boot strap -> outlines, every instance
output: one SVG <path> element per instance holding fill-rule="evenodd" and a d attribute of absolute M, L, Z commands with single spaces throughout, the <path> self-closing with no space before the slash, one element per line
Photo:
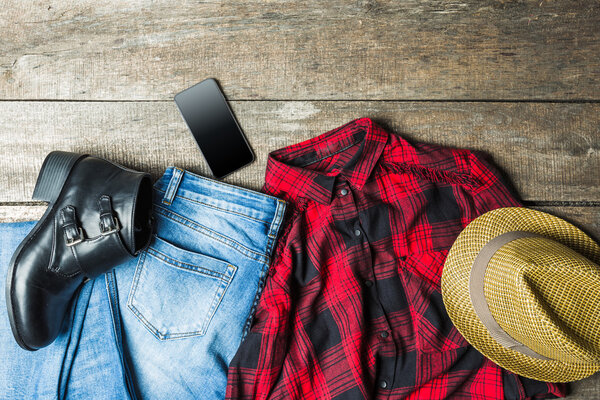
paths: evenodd
<path fill-rule="evenodd" d="M 99 212 L 99 221 L 100 235 L 92 238 L 86 238 L 83 230 L 77 221 L 75 208 L 69 205 L 60 210 L 60 220 L 64 235 L 65 245 L 71 250 L 72 262 L 76 263 L 84 276 L 91 278 L 96 277 L 107 271 L 106 265 L 116 266 L 132 256 L 124 245 L 119 234 L 120 228 L 119 221 L 113 210 L 110 197 L 103 194 L 98 200 Z"/>
<path fill-rule="evenodd" d="M 61 210 L 61 223 L 64 235 L 65 241 L 66 246 L 70 247 L 82 242 L 84 239 L 83 231 L 81 227 L 77 224 L 76 217 L 76 213 L 75 208 L 69 205 L 65 207 Z"/>
<path fill-rule="evenodd" d="M 100 218 L 100 231 L 103 236 L 115 233 L 120 230 L 119 222 L 114 214 L 112 206 L 110 197 L 107 195 L 102 195 L 99 200 Z"/>

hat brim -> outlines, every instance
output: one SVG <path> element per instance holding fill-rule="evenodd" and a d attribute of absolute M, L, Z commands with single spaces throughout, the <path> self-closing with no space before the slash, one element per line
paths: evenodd
<path fill-rule="evenodd" d="M 600 247 L 585 233 L 571 224 L 557 217 L 539 211 L 517 207 L 508 207 L 490 211 L 472 221 L 460 234 L 450 250 L 444 266 L 441 282 L 443 301 L 453 323 L 466 340 L 485 356 L 500 366 L 519 375 L 532 379 L 551 382 L 569 382 L 585 378 L 600 370 L 600 365 L 572 363 L 534 358 L 504 347 L 492 338 L 474 310 L 469 293 L 469 282 L 471 269 L 475 259 L 483 247 L 493 238 L 510 231 L 526 231 L 548 237 L 569 247 L 600 265 Z"/>

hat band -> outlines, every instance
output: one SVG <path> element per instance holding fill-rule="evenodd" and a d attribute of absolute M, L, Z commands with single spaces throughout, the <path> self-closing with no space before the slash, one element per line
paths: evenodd
<path fill-rule="evenodd" d="M 530 357 L 545 360 L 550 360 L 546 357 L 539 354 L 530 348 L 515 339 L 502 329 L 492 315 L 485 297 L 484 288 L 484 278 L 487 267 L 491 259 L 500 248 L 510 242 L 517 239 L 529 237 L 543 237 L 534 233 L 521 231 L 512 231 L 500 235 L 489 241 L 481 250 L 475 259 L 473 263 L 470 275 L 469 290 L 472 305 L 475 312 L 493 339 L 504 347 L 513 350 Z"/>

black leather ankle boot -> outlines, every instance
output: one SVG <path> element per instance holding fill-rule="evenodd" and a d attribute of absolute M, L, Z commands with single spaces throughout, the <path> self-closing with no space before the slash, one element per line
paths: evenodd
<path fill-rule="evenodd" d="M 49 202 L 49 206 L 42 218 L 19 246 L 12 257 L 8 272 L 6 286 L 6 301 L 11 328 L 17 343 L 24 349 L 33 351 L 48 345 L 56 339 L 75 294 L 86 278 L 96 277 L 134 256 L 148 244 L 151 234 L 152 184 L 150 174 L 134 171 L 96 157 L 65 152 L 56 151 L 49 154 L 43 163 L 32 198 Z"/>

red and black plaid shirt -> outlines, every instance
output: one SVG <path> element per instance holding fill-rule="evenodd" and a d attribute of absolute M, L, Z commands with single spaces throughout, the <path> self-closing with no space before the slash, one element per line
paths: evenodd
<path fill-rule="evenodd" d="M 452 324 L 445 310 L 440 290 L 441 271 L 449 249 L 462 229 L 476 217 L 492 209 L 519 205 L 496 171 L 478 152 L 445 148 L 428 144 L 412 144 L 398 136 L 389 134 L 365 117 L 312 139 L 271 153 L 268 162 L 264 191 L 289 201 L 292 212 L 278 244 L 272 266 L 249 333 L 230 365 L 227 392 L 229 399 L 421 399 L 463 398 L 470 399 L 519 399 L 564 396 L 564 386 L 528 380 L 500 368 L 469 345 Z"/>

